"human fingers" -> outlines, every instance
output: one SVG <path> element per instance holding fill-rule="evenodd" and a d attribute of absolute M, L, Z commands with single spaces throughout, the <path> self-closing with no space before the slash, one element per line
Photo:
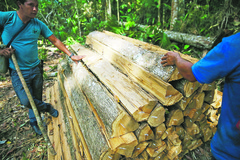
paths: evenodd
<path fill-rule="evenodd" d="M 75 55 L 73 56 L 72 57 L 73 62 L 74 61 L 78 61 L 84 58 L 86 55 Z"/>
<path fill-rule="evenodd" d="M 8 58 L 9 57 L 11 56 L 11 50 L 8 49 L 10 48 L 6 48 L 2 50 L 1 51 L 1 55 L 3 55 L 3 56 Z"/>
<path fill-rule="evenodd" d="M 166 54 L 160 59 L 162 60 L 166 60 L 167 59 L 167 55 Z"/>
<path fill-rule="evenodd" d="M 161 63 L 163 67 L 169 66 L 170 65 L 167 60 L 162 60 Z"/>

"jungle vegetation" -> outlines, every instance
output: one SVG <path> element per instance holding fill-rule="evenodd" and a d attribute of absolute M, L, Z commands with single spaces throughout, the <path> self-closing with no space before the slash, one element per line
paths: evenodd
<path fill-rule="evenodd" d="M 166 34 L 164 34 L 164 30 L 170 30 L 185 33 L 209 37 L 217 35 L 221 31 L 225 31 L 226 34 L 230 33 L 233 34 L 240 31 L 240 24 L 239 20 L 240 16 L 240 0 L 154 0 L 39 0 L 39 11 L 37 17 L 49 26 L 49 27 L 59 39 L 69 44 L 73 43 L 73 40 L 84 44 L 86 36 L 91 32 L 95 30 L 107 30 L 119 34 L 124 35 L 161 46 L 166 49 L 172 50 L 173 49 L 190 54 L 199 54 L 187 44 L 181 44 L 169 41 Z M 16 0 L 1 0 L 0 5 L 1 11 L 6 11 L 17 10 Z M 143 29 L 140 25 L 148 26 L 147 29 Z"/>

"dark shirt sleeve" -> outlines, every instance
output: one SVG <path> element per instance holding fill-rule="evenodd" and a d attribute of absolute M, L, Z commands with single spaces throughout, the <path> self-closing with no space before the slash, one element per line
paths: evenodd
<path fill-rule="evenodd" d="M 47 26 L 46 24 L 39 20 L 38 21 L 39 25 L 40 23 L 41 29 L 41 35 L 45 38 L 46 38 L 50 37 L 53 33 Z"/>

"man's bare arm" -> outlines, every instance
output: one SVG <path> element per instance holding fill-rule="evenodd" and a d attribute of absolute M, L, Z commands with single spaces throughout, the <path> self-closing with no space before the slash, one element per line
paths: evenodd
<path fill-rule="evenodd" d="M 51 35 L 48 39 L 50 40 L 53 45 L 54 45 L 59 49 L 65 53 L 69 56 L 71 55 L 71 53 L 61 41 L 53 35 Z M 85 57 L 85 56 L 86 55 L 82 56 L 75 55 L 70 58 L 77 63 L 77 62 Z"/>

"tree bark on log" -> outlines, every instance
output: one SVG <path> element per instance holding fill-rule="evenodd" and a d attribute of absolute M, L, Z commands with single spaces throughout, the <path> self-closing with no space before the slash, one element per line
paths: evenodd
<path fill-rule="evenodd" d="M 108 134 L 107 135 L 108 138 L 118 136 L 135 130 L 138 128 L 139 124 L 131 117 L 125 111 L 108 92 L 102 84 L 96 79 L 94 75 L 91 74 L 84 65 L 80 63 L 77 65 L 74 64 L 72 68 L 74 76 L 75 76 L 76 82 L 81 88 L 84 94 L 88 99 L 89 104 L 91 103 L 92 107 L 91 107 L 94 112 L 95 116 L 99 119 L 99 123 L 102 124 L 102 128 L 106 129 Z"/>
<path fill-rule="evenodd" d="M 179 101 L 182 97 L 182 95 L 169 84 L 161 80 L 141 67 L 133 63 L 119 53 L 106 46 L 99 41 L 98 41 L 93 38 L 88 37 L 87 39 L 87 43 L 91 43 L 93 47 L 98 53 L 102 53 L 105 58 L 107 59 L 117 67 L 121 69 L 121 71 L 128 75 L 129 76 L 137 83 L 141 86 L 147 91 L 151 93 L 159 99 L 162 104 L 167 106 L 172 105 Z"/>
<path fill-rule="evenodd" d="M 152 96 L 147 96 L 141 93 L 145 89 L 137 85 L 133 79 L 126 78 L 139 72 L 132 72 L 136 68 L 128 68 L 129 72 L 118 72 L 126 67 L 135 63 L 131 61 L 124 63 L 128 60 L 113 49 L 111 49 L 93 38 L 90 42 L 94 44 L 99 53 L 107 55 L 103 56 L 84 47 L 77 44 L 71 46 L 77 55 L 87 55 L 84 59 L 77 64 L 73 63 L 69 63 L 65 60 L 60 62 L 58 73 L 58 81 L 60 89 L 54 85 L 48 98 L 53 105 L 59 110 L 59 118 L 51 122 L 48 128 L 54 131 L 51 141 L 58 146 L 55 149 L 60 153 L 54 159 L 68 156 L 77 159 L 94 159 L 109 160 L 113 159 L 117 160 L 124 159 L 128 160 L 135 159 L 149 160 L 158 159 L 182 159 L 184 155 L 190 151 L 195 149 L 205 142 L 210 140 L 213 135 L 216 131 L 217 122 L 219 115 L 220 108 L 214 106 L 220 104 L 221 96 L 210 99 L 215 89 L 214 83 L 201 85 L 197 84 L 191 84 L 183 80 L 178 80 L 178 90 L 182 90 L 183 95 L 183 99 L 170 106 L 161 104 L 154 100 Z M 142 121 L 136 120 L 135 114 L 128 114 L 129 110 L 134 107 L 144 114 L 149 114 Z M 145 72 L 148 74 L 141 74 L 141 78 L 145 80 L 149 76 L 149 72 Z M 128 108 L 123 104 L 135 104 Z M 136 91 L 140 96 L 132 95 Z M 148 104 L 155 104 L 149 108 Z M 109 62 L 113 64 L 119 64 L 111 66 Z M 69 151 L 75 150 L 69 154 Z M 184 86 L 188 86 L 186 90 Z M 66 145 L 69 144 L 69 149 Z"/>
<path fill-rule="evenodd" d="M 145 92 L 142 88 L 135 84 L 129 79 L 124 75 L 116 70 L 111 64 L 99 55 L 89 50 L 83 49 L 80 50 L 82 51 L 77 53 L 80 54 L 86 54 L 87 52 L 87 58 L 86 56 L 83 60 L 84 62 L 89 68 L 114 95 L 119 98 L 120 101 L 127 110 L 134 118 L 135 120 L 139 122 L 140 121 L 147 120 L 152 110 L 155 106 L 158 100 L 151 95 Z"/>
<path fill-rule="evenodd" d="M 76 159 L 84 157 L 83 156 L 83 152 L 81 152 L 79 147 L 84 141 L 80 142 L 77 138 L 79 135 L 78 131 L 74 130 L 74 124 L 72 119 L 68 119 L 69 116 L 70 118 L 70 114 L 67 106 L 67 102 L 65 101 L 69 100 L 62 97 L 66 97 L 66 95 L 60 88 L 61 85 L 59 81 L 59 83 L 55 83 L 55 84 L 54 88 L 50 88 L 51 92 L 50 91 L 46 94 L 48 102 L 54 104 L 54 105 L 59 112 L 59 117 L 51 122 L 52 129 L 48 127 L 48 134 L 50 135 L 54 135 L 54 139 L 51 139 L 54 144 L 56 145 L 60 145 L 64 144 L 55 138 L 59 138 L 59 134 L 58 136 L 59 131 L 62 132 L 62 136 L 63 135 L 61 139 L 66 139 L 68 144 L 69 144 L 70 149 L 69 153 L 67 148 L 64 149 L 64 155 L 70 155 L 67 157 L 72 157 L 72 159 Z M 50 156 L 49 159 L 59 159 L 59 156 L 62 156 L 62 154 L 58 153 L 57 156 L 53 157 Z M 90 159 L 88 153 L 86 144 L 85 147 L 86 147 L 84 152 L 87 158 Z M 59 119 L 62 122 L 57 123 Z M 60 144 L 56 144 L 59 143 L 60 142 Z"/>
<path fill-rule="evenodd" d="M 76 127 L 80 126 L 85 141 L 88 147 L 91 157 L 91 159 L 98 159 L 101 155 L 103 151 L 108 149 L 108 140 L 107 142 L 104 136 L 104 135 L 100 129 L 97 121 L 93 115 L 87 100 L 85 96 L 82 92 L 76 85 L 74 78 L 69 68 L 66 64 L 62 64 L 63 66 L 62 68 L 60 63 L 59 68 L 59 73 L 63 73 L 64 74 L 60 75 L 59 79 L 63 87 L 65 88 L 66 92 L 66 96 L 68 96 L 72 110 L 71 116 L 75 122 L 74 126 Z M 94 145 L 97 143 L 99 145 Z"/>
<path fill-rule="evenodd" d="M 205 49 L 211 49 L 214 43 L 216 38 L 212 37 L 207 37 L 192 35 L 190 34 L 177 32 L 165 30 L 164 33 L 168 36 L 170 40 L 176 41 L 184 44 L 188 44 L 195 47 Z"/>
<path fill-rule="evenodd" d="M 90 33 L 87 37 L 90 38 L 94 39 L 100 42 L 104 45 L 109 47 L 113 49 L 123 56 L 127 58 L 145 69 L 150 72 L 157 76 L 164 81 L 167 82 L 171 75 L 174 69 L 172 66 L 164 67 L 161 64 L 161 59 L 165 53 L 167 53 L 166 49 L 165 52 L 161 54 L 156 53 L 149 50 L 143 49 L 142 47 L 138 47 L 131 43 L 115 36 L 110 36 L 104 33 L 96 31 Z M 88 41 L 86 41 L 89 45 Z"/>

